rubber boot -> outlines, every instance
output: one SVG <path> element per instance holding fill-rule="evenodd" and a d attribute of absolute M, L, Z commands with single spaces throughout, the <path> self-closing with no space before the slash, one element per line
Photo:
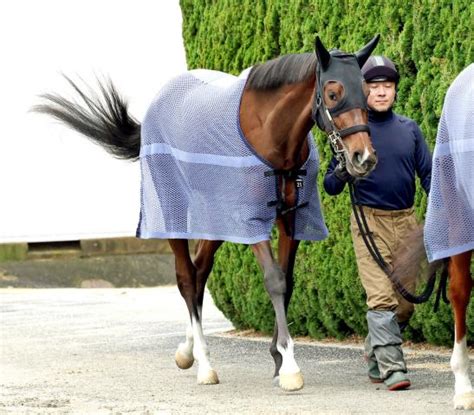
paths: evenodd
<path fill-rule="evenodd" d="M 394 312 L 386 310 L 369 310 L 367 313 L 367 318 L 369 330 L 369 341 L 374 353 L 380 375 L 380 379 L 383 380 L 389 390 L 407 389 L 411 384 L 406 375 L 407 370 L 401 346 L 402 342 L 401 334 L 396 315 Z"/>
<path fill-rule="evenodd" d="M 370 335 L 367 335 L 364 345 L 364 351 L 365 349 L 364 357 L 367 363 L 368 369 L 367 373 L 369 378 L 370 382 L 375 383 L 382 383 L 383 381 L 380 376 L 380 372 L 378 366 L 378 365 L 374 351 L 370 343 Z"/>

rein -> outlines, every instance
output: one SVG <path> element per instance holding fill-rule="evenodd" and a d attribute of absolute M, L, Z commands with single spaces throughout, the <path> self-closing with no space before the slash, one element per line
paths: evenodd
<path fill-rule="evenodd" d="M 436 280 L 436 268 L 430 275 L 427 284 L 423 292 L 418 296 L 411 293 L 402 285 L 399 279 L 394 277 L 387 263 L 381 254 L 373 238 L 373 233 L 370 231 L 362 206 L 355 203 L 355 192 L 353 184 L 349 182 L 349 188 L 352 207 L 357 224 L 365 244 L 373 259 L 386 275 L 403 298 L 408 301 L 415 304 L 420 304 L 428 301 L 433 292 Z M 434 307 L 434 311 L 438 310 L 441 294 L 445 303 L 448 305 L 449 301 L 446 295 L 446 289 L 448 273 L 446 262 L 441 275 Z"/>

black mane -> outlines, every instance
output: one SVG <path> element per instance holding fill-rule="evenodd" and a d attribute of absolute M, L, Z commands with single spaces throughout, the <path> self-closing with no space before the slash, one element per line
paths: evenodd
<path fill-rule="evenodd" d="M 303 53 L 301 54 L 291 54 L 282 56 L 261 64 L 255 65 L 251 70 L 247 80 L 246 89 L 259 90 L 270 90 L 278 88 L 282 86 L 307 80 L 315 73 L 316 67 L 316 57 L 315 53 Z"/>

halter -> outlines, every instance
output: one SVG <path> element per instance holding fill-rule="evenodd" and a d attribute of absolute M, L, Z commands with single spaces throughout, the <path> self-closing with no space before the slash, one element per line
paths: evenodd
<path fill-rule="evenodd" d="M 341 113 L 346 112 L 354 108 L 367 109 L 366 97 L 361 91 L 359 86 L 354 79 L 346 79 L 347 68 L 355 73 L 360 73 L 360 69 L 355 55 L 345 54 L 337 50 L 331 51 L 331 64 L 323 71 L 318 61 L 316 70 L 317 84 L 312 111 L 312 117 L 319 128 L 327 134 L 332 151 L 339 164 L 345 167 L 345 159 L 344 155 L 345 147 L 343 143 L 343 138 L 357 132 L 365 132 L 370 133 L 369 125 L 364 124 L 356 125 L 340 130 L 335 125 L 333 117 Z M 334 108 L 328 109 L 324 103 L 322 95 L 324 82 L 328 80 L 333 80 L 344 81 L 345 92 L 344 96 Z"/>

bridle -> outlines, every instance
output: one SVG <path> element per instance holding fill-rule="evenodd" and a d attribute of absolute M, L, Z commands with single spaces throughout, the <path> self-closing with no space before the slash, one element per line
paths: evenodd
<path fill-rule="evenodd" d="M 345 95 L 335 107 L 330 109 L 326 107 L 322 96 L 324 83 L 322 79 L 330 79 L 333 74 L 341 78 L 341 70 L 331 70 L 331 65 L 323 72 L 318 61 L 316 68 L 316 77 L 317 83 L 313 102 L 312 117 L 319 128 L 327 134 L 331 149 L 338 162 L 342 167 L 345 166 L 345 156 L 344 158 L 345 146 L 342 140 L 347 136 L 359 132 L 366 132 L 370 134 L 370 127 L 366 124 L 361 124 L 338 130 L 332 117 L 355 108 L 367 109 L 366 97 L 357 87 L 355 81 L 348 80 L 346 83 L 349 87 Z M 354 61 L 349 63 L 355 66 L 359 69 L 355 55 L 343 54 L 339 51 L 331 51 L 332 59 L 336 64 L 338 60 L 346 59 L 347 61 L 352 60 Z"/>

